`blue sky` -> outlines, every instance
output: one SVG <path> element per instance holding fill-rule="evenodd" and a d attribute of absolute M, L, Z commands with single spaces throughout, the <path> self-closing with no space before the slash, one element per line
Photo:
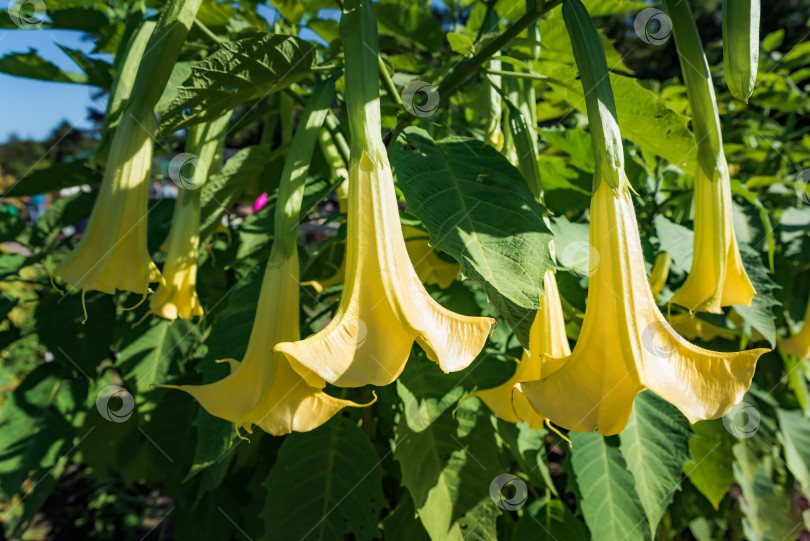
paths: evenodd
<path fill-rule="evenodd" d="M 91 127 L 87 111 L 98 91 L 96 87 L 67 83 L 58 83 L 15 77 L 0 73 L 0 101 L 3 113 L 0 117 L 0 143 L 6 142 L 12 133 L 24 139 L 42 139 L 48 136 L 54 128 L 64 120 L 79 129 Z M 83 39 L 84 33 L 75 31 L 40 29 L 16 30 L 0 29 L 0 57 L 13 52 L 27 53 L 29 49 L 36 49 L 40 55 L 65 71 L 81 72 L 80 70 L 64 52 L 59 49 L 58 44 L 89 53 L 93 48 L 93 42 Z M 267 6 L 259 6 L 259 14 L 272 21 L 276 12 Z M 0 8 L 7 8 L 8 0 L 0 0 Z M 107 61 L 112 59 L 106 54 Z"/>

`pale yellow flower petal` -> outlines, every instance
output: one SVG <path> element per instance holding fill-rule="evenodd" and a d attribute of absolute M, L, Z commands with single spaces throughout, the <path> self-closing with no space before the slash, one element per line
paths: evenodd
<path fill-rule="evenodd" d="M 727 168 L 723 159 L 713 179 L 705 175 L 702 168 L 698 167 L 695 178 L 695 231 L 693 263 L 690 272 L 681 288 L 676 292 L 671 301 L 687 308 L 691 311 L 703 311 L 722 314 L 722 306 L 749 305 L 756 292 L 743 267 L 733 225 L 731 202 L 731 190 Z"/>
<path fill-rule="evenodd" d="M 82 290 L 96 290 L 112 294 L 118 289 L 146 295 L 150 281 L 163 281 L 160 273 L 150 258 L 147 248 L 148 181 L 152 155 L 152 137 L 141 125 L 150 126 L 153 122 L 152 118 L 138 121 L 130 115 L 125 115 L 116 129 L 99 192 L 85 232 L 77 246 L 54 270 L 54 275 L 62 277 L 65 281 Z"/>
<path fill-rule="evenodd" d="M 479 391 L 470 396 L 480 397 L 490 409 L 500 418 L 506 421 L 516 423 L 524 421 L 537 430 L 543 426 L 545 417 L 534 410 L 522 391 L 520 384 L 527 381 L 532 381 L 547 377 L 562 366 L 567 356 L 571 353 L 566 334 L 559 292 L 553 270 L 547 270 L 544 276 L 545 295 L 540 297 L 540 308 L 537 312 L 530 330 L 529 351 L 524 350 L 524 354 L 513 375 L 507 382 L 495 388 Z"/>
<path fill-rule="evenodd" d="M 720 417 L 742 398 L 750 384 L 758 357 L 768 350 L 759 349 L 733 353 L 717 353 L 694 346 L 678 335 L 666 321 L 656 306 L 647 278 L 633 204 L 627 191 L 616 194 L 603 181 L 591 200 L 590 240 L 600 257 L 600 264 L 590 279 L 586 312 L 580 336 L 572 354 L 561 368 L 546 379 L 520 384 L 534 408 L 559 426 L 576 431 L 597 431 L 605 435 L 616 434 L 625 427 L 635 395 L 647 387 L 679 408 L 691 422 Z"/>
<path fill-rule="evenodd" d="M 200 209 L 198 200 L 194 201 L 199 195 L 188 190 L 181 190 L 175 208 L 168 240 L 168 247 L 164 272 L 165 284 L 161 285 L 150 300 L 150 311 L 162 317 L 172 320 L 179 318 L 189 320 L 203 315 L 203 310 L 196 292 L 197 261 L 199 244 Z"/>
<path fill-rule="evenodd" d="M 299 339 L 298 259 L 295 253 L 289 258 L 272 257 L 266 270 L 259 301 L 258 309 L 247 351 L 242 363 L 227 358 L 232 374 L 219 381 L 205 385 L 169 386 L 188 392 L 212 415 L 228 420 L 250 432 L 254 425 L 273 435 L 281 435 L 296 431 L 302 432 L 314 429 L 327 421 L 343 407 L 361 405 L 350 401 L 335 398 L 323 392 L 324 382 L 311 373 L 306 380 L 291 368 L 283 354 L 273 352 L 273 346 L 280 341 Z M 307 382 L 316 383 L 315 388 Z"/>
<path fill-rule="evenodd" d="M 423 287 L 409 259 L 400 223 L 390 166 L 384 156 L 371 157 L 364 151 L 359 162 L 349 169 L 350 185 L 347 246 L 347 270 L 343 296 L 335 317 L 322 331 L 302 341 L 277 344 L 275 350 L 285 353 L 298 373 L 315 372 L 326 381 L 339 386 L 385 385 L 394 381 L 403 369 L 414 341 L 418 340 L 429 356 L 446 372 L 459 370 L 469 365 L 485 344 L 493 319 L 462 316 L 445 309 L 433 300 Z"/>
<path fill-rule="evenodd" d="M 797 356 L 801 358 L 810 359 L 810 301 L 809 299 L 801 329 L 794 336 L 785 339 L 779 340 L 778 345 L 779 349 L 784 353 Z"/>

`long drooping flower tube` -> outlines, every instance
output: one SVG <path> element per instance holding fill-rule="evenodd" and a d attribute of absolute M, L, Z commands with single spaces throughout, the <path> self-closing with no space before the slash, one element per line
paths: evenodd
<path fill-rule="evenodd" d="M 212 168 L 217 169 L 214 163 L 218 153 L 219 142 L 230 117 L 230 112 L 213 121 L 192 126 L 188 131 L 186 149 L 189 161 L 194 161 L 194 172 L 190 178 L 182 177 L 182 171 L 174 171 L 169 174 L 181 175 L 180 188 L 172 219 L 168 240 L 168 248 L 163 272 L 164 280 L 150 300 L 150 311 L 162 317 L 172 320 L 179 318 L 189 320 L 203 315 L 203 309 L 196 292 L 197 263 L 200 235 L 200 191 Z"/>
<path fill-rule="evenodd" d="M 101 186 L 85 233 L 78 245 L 55 269 L 53 273 L 83 291 L 97 290 L 113 294 L 117 288 L 145 295 L 150 282 L 163 280 L 149 255 L 146 242 L 148 180 L 152 154 L 152 138 L 155 122 L 153 110 L 162 93 L 202 0 L 170 0 L 164 9 L 148 42 L 133 85 L 130 98 L 123 110 L 119 124 L 115 129 L 105 167 Z"/>
<path fill-rule="evenodd" d="M 305 179 L 317 132 L 323 121 L 334 93 L 334 78 L 322 83 L 313 93 L 296 130 L 281 177 L 275 214 L 274 241 L 263 279 L 256 315 L 246 353 L 241 362 L 226 358 L 231 370 L 230 375 L 219 381 L 204 385 L 167 386 L 188 392 L 211 414 L 230 421 L 250 433 L 254 425 L 273 435 L 283 435 L 295 431 L 309 431 L 323 424 L 342 408 L 359 404 L 330 396 L 322 391 L 325 383 L 312 372 L 303 377 L 294 370 L 283 354 L 272 351 L 278 342 L 299 340 L 299 267 L 296 236 Z"/>
<path fill-rule="evenodd" d="M 527 422 L 532 429 L 542 428 L 546 418 L 534 409 L 518 385 L 523 382 L 539 380 L 548 377 L 562 366 L 566 358 L 571 352 L 566 335 L 559 292 L 553 270 L 549 269 L 544 276 L 545 295 L 540 297 L 540 307 L 531 326 L 529 340 L 529 349 L 524 351 L 512 377 L 500 386 L 476 392 L 472 396 L 477 396 L 501 419 L 512 423 Z"/>
<path fill-rule="evenodd" d="M 553 269 L 548 269 L 544 275 L 544 294 L 540 298 L 540 305 L 530 329 L 528 349 L 523 354 L 512 377 L 500 386 L 477 392 L 472 395 L 481 398 L 498 417 L 509 422 L 527 422 L 531 428 L 540 429 L 547 419 L 533 409 L 520 388 L 520 383 L 547 377 L 562 366 L 563 360 L 571 353 L 567 338 L 558 287 Z M 512 164 L 518 167 L 534 196 L 542 202 L 542 185 L 536 157 L 536 121 L 530 112 L 534 107 L 534 93 L 528 84 L 523 88 L 513 84 L 505 101 L 508 107 L 508 131 L 517 153 Z"/>
<path fill-rule="evenodd" d="M 392 173 L 381 137 L 376 23 L 371 2 L 367 0 L 352 0 L 345 3 L 339 27 L 344 44 L 346 95 L 351 139 L 346 280 L 340 304 L 332 321 L 321 331 L 305 340 L 278 344 L 274 350 L 285 353 L 295 369 L 304 375 L 311 371 L 330 383 L 340 386 L 386 385 L 394 381 L 403 369 L 415 340 L 445 372 L 460 370 L 469 365 L 482 349 L 494 319 L 462 316 L 447 310 L 432 299 L 421 283 L 409 259 L 400 223 Z"/>
<path fill-rule="evenodd" d="M 722 306 L 749 305 L 756 292 L 743 267 L 733 225 L 729 171 L 723 150 L 717 105 L 711 76 L 692 13 L 686 0 L 665 0 L 664 4 L 671 20 L 683 76 L 692 113 L 692 123 L 698 149 L 698 166 L 694 180 L 695 226 L 694 255 L 691 270 L 685 282 L 672 298 L 673 302 L 694 311 L 722 313 Z"/>
<path fill-rule="evenodd" d="M 600 263 L 589 279 L 586 311 L 581 332 L 572 354 L 563 360 L 564 365 L 545 379 L 520 384 L 522 391 L 536 410 L 564 428 L 577 431 L 597 431 L 604 435 L 619 433 L 626 424 L 636 394 L 647 387 L 680 409 L 691 422 L 720 417 L 740 401 L 750 384 L 758 357 L 767 350 L 761 349 L 732 353 L 713 352 L 694 346 L 677 334 L 664 318 L 657 307 L 647 279 L 637 222 L 627 179 L 623 170 L 623 153 L 603 48 L 597 31 L 580 0 L 567 0 L 563 5 L 563 15 L 570 34 L 585 93 L 595 158 L 597 164 L 590 210 L 590 242 L 600 257 Z M 602 145 L 601 141 L 610 141 L 611 145 Z"/>
<path fill-rule="evenodd" d="M 787 354 L 794 355 L 801 358 L 806 358 L 810 359 L 810 300 L 809 298 L 802 325 L 797 333 L 791 337 L 783 339 L 778 342 L 778 346 L 781 351 Z"/>

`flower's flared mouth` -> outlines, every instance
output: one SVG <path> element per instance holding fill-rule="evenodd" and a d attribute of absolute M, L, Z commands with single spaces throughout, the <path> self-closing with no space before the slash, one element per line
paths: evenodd
<path fill-rule="evenodd" d="M 597 431 L 605 435 L 616 434 L 625 427 L 636 394 L 647 387 L 679 408 L 691 422 L 720 417 L 742 398 L 752 379 L 757 359 L 768 350 L 760 349 L 731 353 L 712 352 L 692 345 L 675 332 L 657 308 L 647 279 L 633 203 L 626 189 L 617 194 L 603 181 L 592 198 L 590 233 L 591 243 L 600 256 L 600 264 L 590 279 L 585 317 L 580 336 L 571 356 L 566 359 L 562 367 L 545 379 L 521 384 L 521 388 L 534 408 L 560 426 L 575 431 Z"/>
<path fill-rule="evenodd" d="M 172 320 L 179 318 L 189 320 L 203 315 L 203 309 L 196 292 L 197 261 L 199 245 L 199 226 L 200 222 L 199 193 L 195 191 L 183 190 L 178 197 L 168 239 L 168 246 L 163 275 L 166 283 L 160 286 L 150 300 L 150 311 L 164 318 Z"/>
<path fill-rule="evenodd" d="M 724 158 L 714 178 L 707 178 L 699 166 L 695 179 L 695 227 L 694 254 L 691 270 L 684 283 L 672 298 L 671 302 L 688 308 L 690 312 L 703 311 L 722 314 L 722 306 L 749 305 L 756 293 L 743 266 L 733 226 L 731 203 L 731 189 Z"/>
<path fill-rule="evenodd" d="M 324 382 L 312 374 L 306 380 L 292 369 L 284 355 L 272 351 L 274 344 L 284 340 L 297 340 L 299 336 L 298 259 L 294 252 L 290 258 L 271 258 L 266 270 L 259 301 L 259 306 L 245 357 L 241 362 L 231 359 L 226 359 L 231 369 L 230 375 L 219 381 L 205 385 L 166 386 L 188 392 L 211 414 L 229 421 L 251 433 L 254 424 L 271 435 L 284 435 L 293 431 L 302 432 L 311 430 L 323 424 L 344 407 L 361 407 L 358 403 L 333 397 L 323 392 Z"/>
<path fill-rule="evenodd" d="M 553 270 L 549 269 L 544 276 L 544 294 L 540 299 L 540 307 L 531 326 L 529 340 L 529 350 L 525 350 L 511 378 L 500 386 L 479 391 L 470 395 L 480 398 L 501 419 L 512 423 L 527 422 L 531 428 L 538 429 L 542 427 L 546 418 L 531 407 L 521 388 L 521 382 L 532 381 L 547 377 L 561 367 L 567 356 L 571 353 L 566 333 L 558 287 Z"/>
<path fill-rule="evenodd" d="M 146 295 L 150 282 L 162 282 L 161 274 L 150 258 L 147 247 L 148 179 L 152 156 L 152 141 L 149 133 L 131 116 L 124 116 L 118 128 L 107 161 L 101 186 L 86 230 L 78 245 L 54 270 L 54 276 L 59 276 L 75 287 L 84 290 L 96 290 L 112 294 L 118 289 Z"/>
<path fill-rule="evenodd" d="M 313 372 L 328 382 L 339 386 L 386 385 L 394 381 L 403 369 L 415 339 L 446 373 L 467 367 L 484 346 L 494 319 L 463 316 L 445 309 L 430 297 L 420 281 L 409 258 L 401 228 L 390 166 L 383 154 L 373 158 L 364 151 L 359 162 L 350 167 L 350 193 L 349 197 L 346 280 L 342 299 L 336 315 L 326 328 L 305 340 L 278 344 L 275 350 L 285 354 L 295 369 L 302 375 Z"/>

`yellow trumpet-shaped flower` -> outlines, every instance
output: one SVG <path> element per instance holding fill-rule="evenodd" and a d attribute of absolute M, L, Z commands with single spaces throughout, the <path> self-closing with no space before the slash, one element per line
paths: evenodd
<path fill-rule="evenodd" d="M 145 295 L 150 282 L 163 281 L 160 273 L 150 258 L 147 248 L 148 180 L 152 156 L 152 139 L 147 129 L 155 122 L 150 114 L 138 119 L 126 112 L 116 130 L 105 167 L 102 183 L 85 232 L 78 245 L 54 270 L 54 274 L 83 291 L 96 290 L 112 294 L 117 288 Z"/>
<path fill-rule="evenodd" d="M 447 310 L 432 299 L 422 285 L 409 258 L 400 224 L 391 169 L 383 150 L 371 156 L 363 149 L 350 166 L 346 281 L 340 305 L 334 319 L 320 332 L 302 341 L 279 343 L 274 350 L 285 353 L 298 373 L 314 372 L 326 381 L 339 386 L 385 385 L 394 381 L 403 369 L 415 339 L 446 373 L 467 367 L 482 349 L 494 319 L 462 316 Z"/>
<path fill-rule="evenodd" d="M 423 284 L 428 285 L 434 284 L 444 289 L 450 286 L 460 271 L 459 263 L 444 261 L 429 244 L 426 233 L 416 228 L 408 226 L 403 226 L 403 234 L 406 240 L 406 250 L 417 274 Z"/>
<path fill-rule="evenodd" d="M 174 213 L 168 241 L 167 259 L 164 268 L 165 285 L 161 285 L 150 300 L 150 311 L 162 317 L 172 320 L 179 318 L 189 320 L 203 315 L 203 310 L 196 292 L 197 261 L 199 245 L 200 207 L 198 191 L 182 189 L 179 194 Z"/>
<path fill-rule="evenodd" d="M 806 310 L 803 323 L 797 334 L 789 338 L 779 340 L 778 345 L 781 351 L 788 354 L 810 359 L 810 299 L 808 303 Z"/>
<path fill-rule="evenodd" d="M 650 282 L 651 290 L 656 300 L 666 284 L 669 272 L 671 261 L 671 257 L 667 252 L 663 252 L 657 255 L 650 276 Z"/>
<path fill-rule="evenodd" d="M 311 374 L 305 379 L 293 370 L 283 354 L 273 352 L 273 346 L 280 341 L 299 339 L 299 295 L 297 250 L 293 247 L 288 257 L 279 256 L 273 251 L 265 272 L 257 312 L 247 350 L 242 362 L 227 358 L 232 374 L 219 381 L 204 385 L 169 386 L 189 393 L 212 415 L 228 420 L 250 433 L 254 424 L 271 435 L 283 435 L 295 431 L 302 432 L 311 430 L 323 424 L 345 406 L 360 407 L 357 403 L 335 398 L 323 392 L 324 382 Z"/>
<path fill-rule="evenodd" d="M 522 391 L 520 384 L 524 382 L 538 380 L 549 376 L 561 367 L 566 357 L 571 353 L 565 330 L 559 293 L 553 270 L 547 270 L 544 276 L 545 295 L 540 298 L 540 307 L 531 326 L 529 340 L 529 351 L 525 350 L 513 376 L 505 383 L 497 387 L 476 392 L 472 396 L 478 396 L 499 418 L 512 423 L 527 422 L 532 429 L 540 429 L 547 419 L 533 408 Z"/>
<path fill-rule="evenodd" d="M 677 333 L 690 340 L 699 339 L 703 341 L 710 341 L 719 338 L 730 340 L 735 338 L 734 334 L 722 330 L 715 327 L 696 317 L 685 314 L 676 314 L 667 318 L 669 322 Z"/>
<path fill-rule="evenodd" d="M 671 301 L 687 308 L 691 311 L 704 311 L 712 313 L 722 313 L 722 306 L 749 305 L 756 292 L 743 267 L 733 226 L 730 187 L 725 159 L 721 158 L 714 178 L 708 178 L 703 172 L 703 167 L 698 167 L 695 179 L 695 230 L 694 255 L 690 273 L 681 288 L 676 292 Z"/>
<path fill-rule="evenodd" d="M 590 240 L 600 256 L 600 264 L 590 279 L 585 317 L 580 336 L 571 356 L 565 359 L 562 367 L 546 379 L 521 384 L 523 391 L 534 408 L 562 427 L 577 431 L 597 431 L 604 435 L 616 434 L 626 426 L 635 395 L 646 387 L 677 406 L 691 422 L 720 417 L 742 398 L 752 379 L 757 359 L 768 350 L 760 349 L 731 353 L 717 353 L 694 346 L 676 333 L 658 310 L 647 279 L 633 204 L 624 181 L 615 191 L 604 181 L 599 183 L 591 203 Z"/>

